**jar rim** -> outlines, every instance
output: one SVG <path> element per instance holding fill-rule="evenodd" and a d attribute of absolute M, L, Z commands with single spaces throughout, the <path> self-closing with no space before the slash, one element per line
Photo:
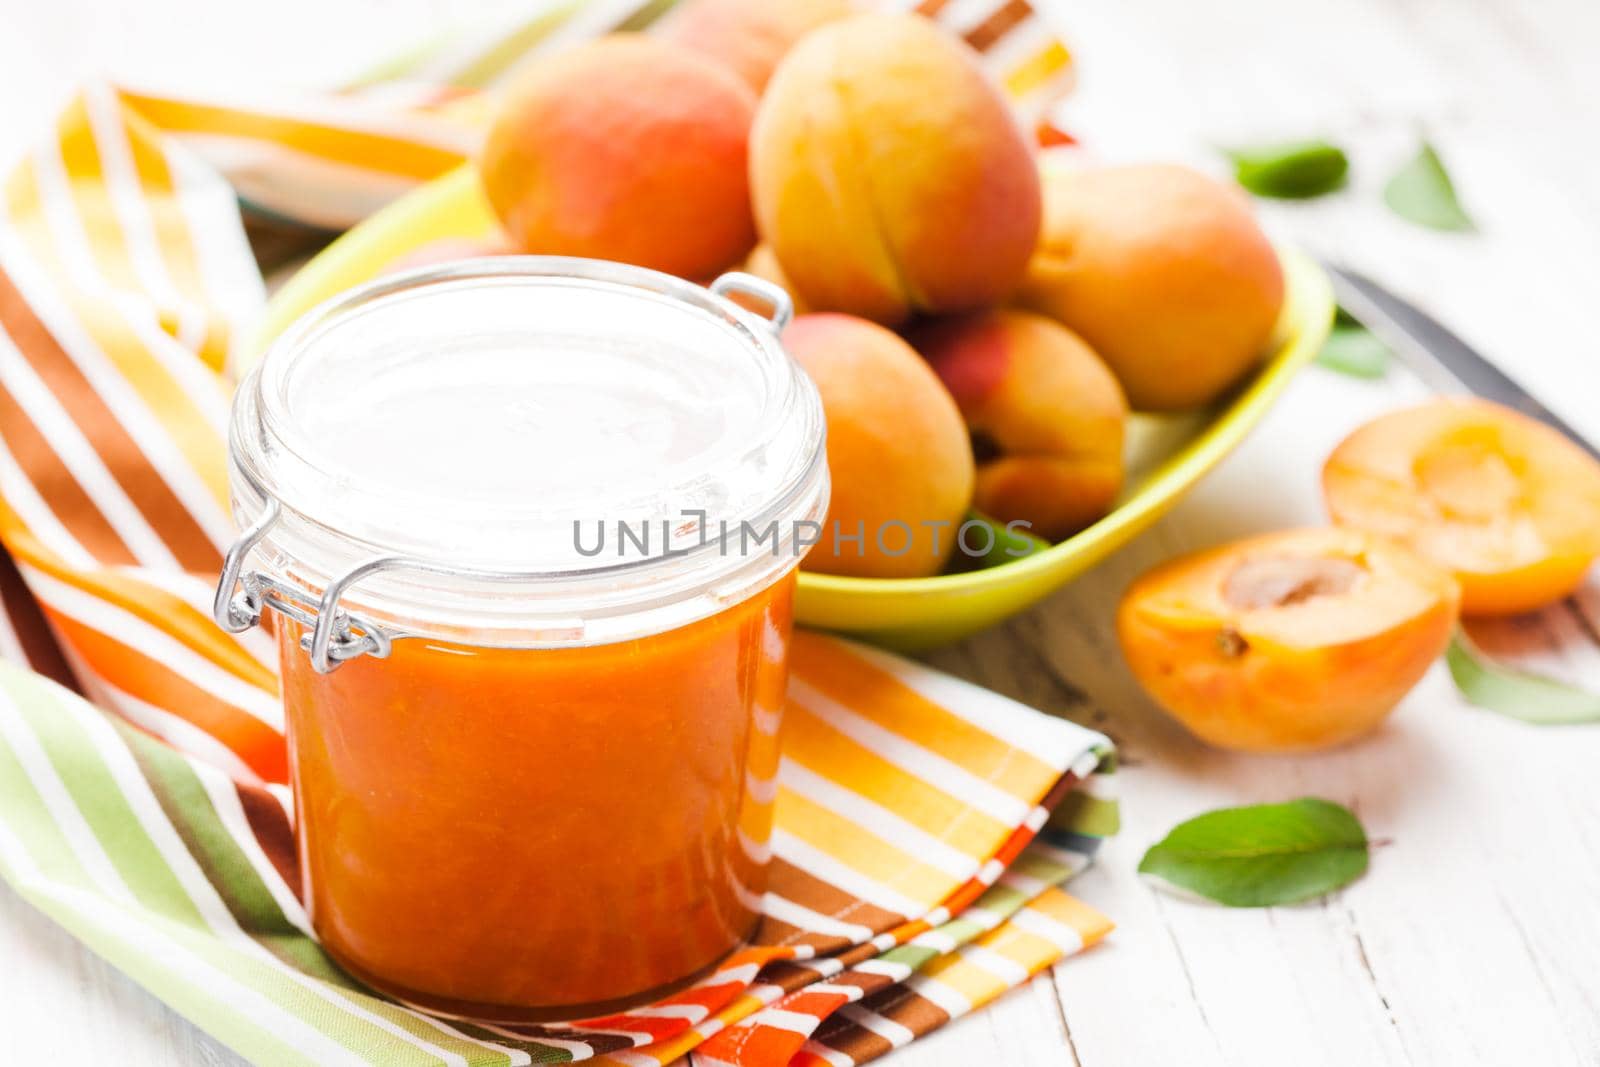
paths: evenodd
<path fill-rule="evenodd" d="M 773 324 L 718 292 L 659 272 L 613 262 L 549 256 L 503 256 L 450 262 L 383 277 L 339 294 L 310 310 L 274 341 L 238 390 L 230 423 L 230 470 L 236 519 L 247 528 L 271 508 L 276 517 L 254 548 L 255 561 L 274 578 L 320 592 L 360 568 L 359 582 L 344 591 L 344 604 L 400 632 L 497 644 L 530 645 L 598 643 L 672 628 L 747 596 L 797 564 L 806 547 L 799 529 L 824 517 L 828 493 L 821 404 L 815 388 L 780 344 Z M 531 553 L 524 564 L 517 530 L 546 535 L 564 513 L 541 494 L 501 501 L 488 481 L 482 497 L 456 498 L 446 476 L 459 456 L 447 454 L 429 492 L 406 500 L 406 484 L 378 459 L 355 462 L 339 446 L 361 441 L 361 425 L 329 427 L 362 367 L 357 319 L 369 335 L 389 315 L 385 344 L 373 348 L 373 374 L 387 381 L 434 360 L 430 342 L 444 343 L 455 359 L 492 334 L 481 322 L 432 327 L 430 336 L 392 335 L 402 326 L 416 326 L 395 311 L 409 300 L 415 322 L 430 323 L 452 304 L 486 313 L 495 325 L 494 345 L 516 347 L 523 319 L 538 319 L 541 306 L 571 331 L 571 342 L 609 346 L 599 357 L 648 372 L 667 360 L 705 360 L 707 373 L 733 377 L 758 409 L 719 422 L 724 438 L 693 428 L 713 443 L 670 469 L 671 477 L 694 475 L 680 486 L 650 488 L 650 473 L 612 472 L 637 492 L 620 503 L 642 515 L 679 487 L 693 497 L 731 501 L 720 521 L 778 530 L 776 540 L 730 553 L 726 538 L 700 536 L 687 544 L 663 524 L 659 548 L 609 560 Z M 502 415 L 513 396 L 484 395 L 493 374 L 476 385 L 479 407 L 455 412 L 534 427 L 541 419 Z M 651 329 L 688 330 L 705 351 L 651 344 Z M 572 302 L 617 316 L 588 333 Z M 493 521 L 495 551 L 447 550 L 462 541 L 487 545 Z M 635 414 L 649 414 L 649 390 L 634 389 Z M 537 398 L 544 379 L 518 379 L 518 386 Z M 367 409 L 356 408 L 386 432 L 400 432 Z M 370 493 L 361 471 L 388 478 Z M 555 457 L 536 456 L 524 467 L 555 466 Z M 622 419 L 615 432 L 632 433 L 638 428 Z M 616 340 L 624 329 L 636 331 L 625 346 Z M 515 368 L 541 365 L 531 356 Z M 686 401 L 679 416 L 699 410 Z M 418 403 L 454 403 L 421 396 Z"/>

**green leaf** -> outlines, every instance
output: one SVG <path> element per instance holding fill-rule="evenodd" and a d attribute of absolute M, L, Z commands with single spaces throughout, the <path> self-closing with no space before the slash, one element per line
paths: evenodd
<path fill-rule="evenodd" d="M 1235 908 L 1290 904 L 1318 897 L 1354 881 L 1368 866 L 1368 840 L 1357 818 L 1345 807 L 1319 798 L 1302 798 L 1290 802 L 1221 809 L 1181 823 L 1145 854 L 1138 871 Z"/>
<path fill-rule="evenodd" d="M 1050 543 L 1031 534 L 1021 527 L 1008 529 L 1008 525 L 974 510 L 968 514 L 963 522 L 980 524 L 988 528 L 992 537 L 988 537 L 975 531 L 967 536 L 967 544 L 976 547 L 989 546 L 987 552 L 971 561 L 970 565 L 980 570 L 1004 564 L 1049 547 Z"/>
<path fill-rule="evenodd" d="M 1334 325 L 1317 358 L 1318 363 L 1327 368 L 1350 376 L 1368 379 L 1379 379 L 1385 376 L 1391 357 L 1390 351 L 1382 341 L 1360 324 L 1349 324 L 1339 321 Z"/>
<path fill-rule="evenodd" d="M 1600 722 L 1600 696 L 1554 680 L 1500 666 L 1474 645 L 1463 632 L 1458 631 L 1446 653 L 1446 662 L 1458 690 L 1469 703 L 1525 722 L 1542 725 L 1564 725 Z"/>
<path fill-rule="evenodd" d="M 1473 221 L 1460 204 L 1452 181 L 1435 149 L 1423 141 L 1416 156 L 1389 179 L 1384 189 L 1384 200 L 1393 211 L 1402 217 L 1419 225 L 1444 231 L 1469 231 L 1475 229 Z"/>
<path fill-rule="evenodd" d="M 1343 187 L 1349 168 L 1348 158 L 1342 149 L 1325 141 L 1314 140 L 1226 150 L 1234 164 L 1236 181 L 1255 195 L 1285 199 L 1306 199 L 1324 195 Z"/>

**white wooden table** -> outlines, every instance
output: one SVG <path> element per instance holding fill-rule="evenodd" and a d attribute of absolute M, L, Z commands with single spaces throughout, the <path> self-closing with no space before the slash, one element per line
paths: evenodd
<path fill-rule="evenodd" d="M 1112 733 L 1125 755 L 1125 828 L 1074 890 L 1119 921 L 1110 942 L 894 1057 L 897 1067 L 1035 1064 L 1600 1064 L 1600 728 L 1534 728 L 1463 706 L 1437 668 L 1377 735 L 1345 750 L 1300 758 L 1240 758 L 1196 744 L 1147 704 L 1121 665 L 1108 626 L 1117 594 L 1137 571 L 1177 550 L 1263 529 L 1320 521 L 1316 469 L 1330 446 L 1355 423 L 1420 391 L 1403 373 L 1371 385 L 1311 369 L 1257 434 L 1167 520 L 1108 563 L 1024 618 L 932 657 L 943 667 Z M 1083 58 L 1078 129 L 1110 157 L 1177 156 L 1217 164 L 1211 145 L 1326 134 L 1353 150 L 1353 189 L 1330 201 L 1269 211 L 1274 229 L 1349 260 L 1421 299 L 1591 436 L 1600 437 L 1600 345 L 1592 325 L 1600 278 L 1600 4 L 1589 0 L 1063 0 L 1052 12 Z M 278 0 L 270 5 L 184 0 L 108 5 L 90 0 L 6 1 L 0 19 L 0 163 L 45 126 L 50 103 L 95 69 L 216 84 L 330 81 L 458 16 L 469 5 L 438 0 Z M 1316 794 L 1353 804 L 1374 836 L 1392 839 L 1361 882 L 1319 904 L 1237 912 L 1160 895 L 1134 876 L 1139 855 L 1177 821 L 1214 806 Z M 240 1061 L 0 888 L 0 1063 L 234 1064 Z M 1407 154 L 1421 129 L 1441 148 L 1482 231 L 1474 237 L 1431 234 L 1390 218 L 1377 200 L 1383 176 Z M 1600 586 L 1591 583 L 1581 612 L 1564 608 L 1483 635 L 1496 649 L 1600 688 Z"/>

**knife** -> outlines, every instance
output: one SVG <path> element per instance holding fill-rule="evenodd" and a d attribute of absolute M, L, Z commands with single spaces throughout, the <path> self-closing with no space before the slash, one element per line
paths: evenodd
<path fill-rule="evenodd" d="M 1600 450 L 1557 416 L 1481 354 L 1423 310 L 1369 278 L 1347 267 L 1323 264 L 1330 275 L 1338 302 L 1346 311 L 1392 349 L 1432 388 L 1447 393 L 1464 391 L 1500 403 L 1548 425 L 1600 460 Z"/>

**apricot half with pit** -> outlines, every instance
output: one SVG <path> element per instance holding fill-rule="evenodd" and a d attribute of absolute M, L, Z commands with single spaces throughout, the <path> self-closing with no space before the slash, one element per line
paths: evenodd
<path fill-rule="evenodd" d="M 1128 664 L 1146 692 L 1198 737 L 1220 747 L 1249 751 L 1291 751 L 1323 748 L 1347 742 L 1374 729 L 1423 675 L 1447 645 L 1457 617 L 1459 594 L 1450 575 L 1392 542 L 1354 530 L 1302 529 L 1265 535 L 1180 557 L 1145 573 L 1125 594 L 1118 613 L 1118 635 Z"/>
<path fill-rule="evenodd" d="M 1508 408 L 1479 399 L 1440 399 L 1379 417 L 1356 430 L 1333 451 L 1323 468 L 1323 489 L 1329 510 L 1336 523 L 1392 537 L 1455 574 L 1461 586 L 1463 612 L 1470 615 L 1504 615 L 1535 609 L 1568 595 L 1579 585 L 1600 548 L 1600 464 L 1557 431 Z"/>

